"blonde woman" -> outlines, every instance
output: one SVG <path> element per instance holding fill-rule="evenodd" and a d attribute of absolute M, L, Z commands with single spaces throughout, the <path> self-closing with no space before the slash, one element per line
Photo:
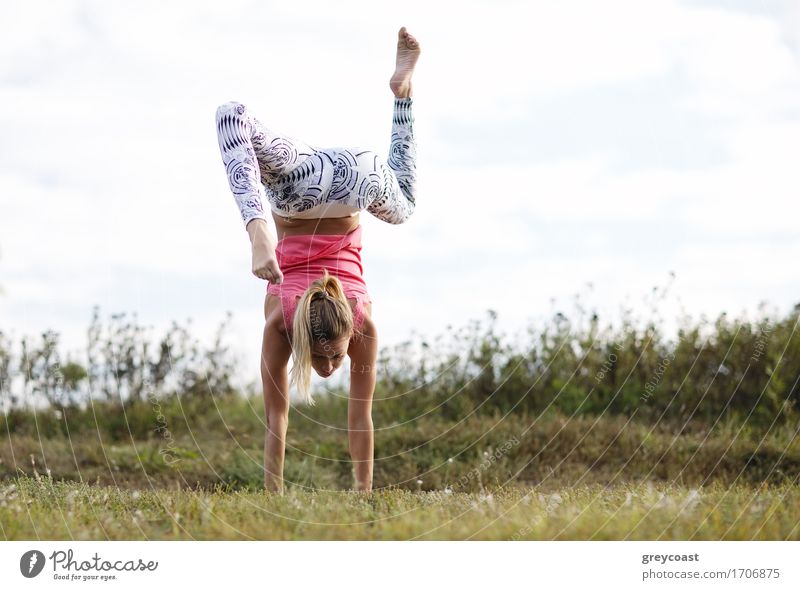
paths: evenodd
<path fill-rule="evenodd" d="M 310 391 L 311 369 L 324 378 L 333 374 L 349 355 L 351 366 L 348 418 L 349 438 L 356 490 L 368 491 L 372 489 L 373 449 L 372 399 L 376 382 L 377 332 L 371 317 L 371 300 L 362 276 L 360 211 L 365 210 L 387 223 L 398 224 L 407 221 L 415 209 L 415 147 L 410 80 L 420 52 L 419 42 L 402 27 L 398 34 L 396 69 L 389 82 L 395 97 L 389 158 L 386 163 L 374 152 L 360 148 L 320 148 L 272 131 L 263 125 L 244 104 L 233 101 L 219 106 L 216 116 L 218 140 L 228 180 L 252 244 L 252 273 L 268 281 L 261 367 L 267 423 L 265 442 L 265 488 L 283 493 L 283 470 L 289 407 L 288 360 L 292 358 L 291 382 L 308 402 L 313 404 Z M 267 200 L 277 229 L 277 244 L 268 230 L 263 204 Z"/>

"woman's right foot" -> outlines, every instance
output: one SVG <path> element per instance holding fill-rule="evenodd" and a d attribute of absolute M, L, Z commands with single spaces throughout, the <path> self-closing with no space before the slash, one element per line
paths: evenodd
<path fill-rule="evenodd" d="M 407 32 L 406 27 L 401 27 L 398 33 L 398 39 L 396 63 L 396 69 L 390 80 L 390 87 L 396 97 L 401 98 L 410 97 L 412 89 L 411 82 L 411 78 L 416 63 L 420 53 L 420 46 L 416 39 L 409 33 Z"/>

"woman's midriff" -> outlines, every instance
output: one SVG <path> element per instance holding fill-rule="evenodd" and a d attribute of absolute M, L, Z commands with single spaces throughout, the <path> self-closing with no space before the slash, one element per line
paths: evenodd
<path fill-rule="evenodd" d="M 359 214 L 338 218 L 295 219 L 289 220 L 273 212 L 272 215 L 276 225 L 277 235 L 279 241 L 285 236 L 314 234 L 325 235 L 342 235 L 352 232 L 359 224 Z"/>

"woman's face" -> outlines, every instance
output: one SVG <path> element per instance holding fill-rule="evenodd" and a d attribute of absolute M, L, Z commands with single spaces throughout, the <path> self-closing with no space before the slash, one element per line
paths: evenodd
<path fill-rule="evenodd" d="M 336 340 L 317 341 L 312 348 L 311 363 L 315 371 L 321 376 L 326 378 L 331 376 L 333 372 L 341 366 L 347 353 L 350 338 L 342 337 Z"/>

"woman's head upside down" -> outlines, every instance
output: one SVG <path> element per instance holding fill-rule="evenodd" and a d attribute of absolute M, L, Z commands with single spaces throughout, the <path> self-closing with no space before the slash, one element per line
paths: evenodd
<path fill-rule="evenodd" d="M 354 316 L 345 294 L 343 286 L 339 279 L 324 270 L 323 277 L 312 282 L 297 303 L 292 324 L 292 347 L 293 365 L 290 376 L 291 384 L 295 385 L 302 398 L 313 405 L 310 388 L 312 368 L 322 377 L 329 377 L 343 363 L 354 328 Z"/>

